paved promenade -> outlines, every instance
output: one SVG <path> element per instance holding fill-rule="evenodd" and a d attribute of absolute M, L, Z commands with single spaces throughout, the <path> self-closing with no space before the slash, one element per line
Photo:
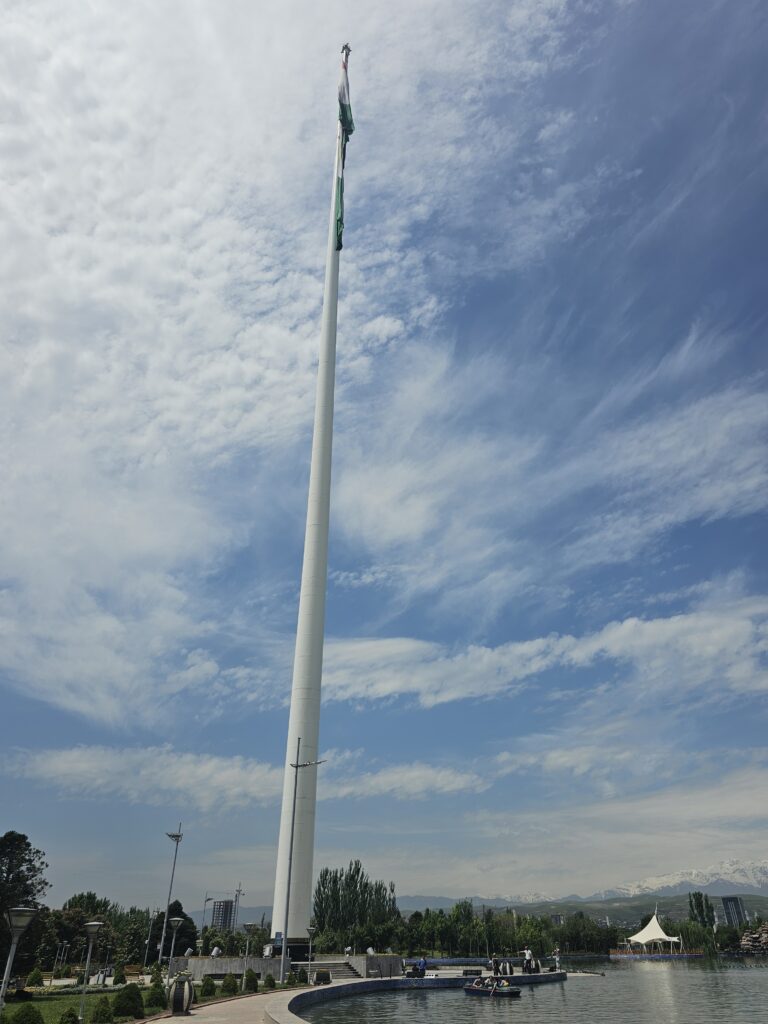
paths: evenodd
<path fill-rule="evenodd" d="M 405 979 L 407 978 L 342 980 L 317 988 L 300 987 L 268 993 L 264 992 L 219 1003 L 196 1005 L 191 1012 L 195 1024 L 303 1024 L 302 1017 L 290 1011 L 288 1007 L 293 1000 L 303 995 L 307 1001 L 322 1002 L 358 991 L 377 991 L 410 988 L 437 988 L 462 986 L 467 980 L 463 978 L 445 976 L 441 978 Z M 514 984 L 546 984 L 565 981 L 567 976 L 565 971 L 537 976 L 514 975 L 510 980 Z"/>

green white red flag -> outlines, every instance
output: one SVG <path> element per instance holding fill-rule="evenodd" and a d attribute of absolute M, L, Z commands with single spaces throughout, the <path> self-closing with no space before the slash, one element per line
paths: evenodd
<path fill-rule="evenodd" d="M 354 131 L 354 123 L 352 114 L 349 87 L 347 59 L 349 52 L 345 49 L 343 54 L 338 92 L 340 127 L 337 158 L 336 205 L 336 250 L 340 251 L 343 247 L 342 242 L 344 223 L 344 171 L 346 151 L 346 145 L 349 137 Z"/>

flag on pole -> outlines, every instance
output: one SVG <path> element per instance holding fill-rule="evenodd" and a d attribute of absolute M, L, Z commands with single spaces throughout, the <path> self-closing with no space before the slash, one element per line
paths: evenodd
<path fill-rule="evenodd" d="M 347 136 L 351 135 L 354 131 L 354 124 L 351 107 L 348 76 L 348 56 L 350 51 L 348 44 L 342 49 L 343 57 L 341 67 L 341 73 L 338 90 L 339 106 L 339 118 L 343 129 Z"/>
<path fill-rule="evenodd" d="M 346 151 L 346 145 L 349 137 L 354 131 L 354 124 L 351 107 L 348 77 L 348 58 L 350 49 L 347 43 L 342 49 L 343 56 L 338 90 L 340 131 L 338 144 L 340 150 L 337 155 L 336 208 L 336 250 L 341 251 L 344 223 L 344 170 Z"/>

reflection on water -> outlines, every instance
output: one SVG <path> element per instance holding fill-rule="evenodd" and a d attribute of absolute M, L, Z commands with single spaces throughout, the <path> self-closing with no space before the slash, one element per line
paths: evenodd
<path fill-rule="evenodd" d="M 711 964 L 701 961 L 686 963 L 652 962 L 604 965 L 605 976 L 572 976 L 564 983 L 524 988 L 520 1000 L 470 999 L 459 990 L 411 990 L 354 997 L 301 1010 L 302 1017 L 315 1024 L 491 1024 L 508 1021 L 512 1024 L 597 1024 L 702 1024 L 751 1024 L 768 1019 L 768 960 Z"/>

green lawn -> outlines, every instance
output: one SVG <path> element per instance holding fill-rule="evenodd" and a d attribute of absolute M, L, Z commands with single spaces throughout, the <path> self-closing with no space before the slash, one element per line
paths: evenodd
<path fill-rule="evenodd" d="M 35 992 L 31 1004 L 42 1013 L 44 1024 L 58 1024 L 62 1013 L 70 1006 L 79 1014 L 80 1000 L 80 993 L 58 993 L 54 990 L 46 993 Z M 112 996 L 111 988 L 101 989 L 93 987 L 87 990 L 84 1012 L 85 1024 L 89 1022 L 96 999 L 105 994 Z M 22 1005 L 31 1005 L 27 1002 L 17 1002 L 12 998 L 7 1004 L 3 1018 L 3 1024 L 12 1024 L 15 1013 Z M 203 1003 L 223 999 L 219 986 L 212 997 L 201 997 L 200 986 L 196 985 L 196 1002 Z M 154 1008 L 147 1011 L 147 1017 L 161 1012 Z M 267 991 L 261 982 L 258 990 L 262 993 Z M 281 986 L 278 982 L 276 989 L 289 986 Z M 291 986 L 297 988 L 305 986 Z"/>
<path fill-rule="evenodd" d="M 69 1007 L 74 1008 L 75 1012 L 79 1013 L 80 1001 L 81 997 L 79 993 L 59 993 L 55 991 L 43 994 L 35 993 L 31 1004 L 40 1011 L 46 1024 L 58 1024 L 61 1014 Z M 86 998 L 84 1010 L 85 1022 L 87 1024 L 93 1011 L 93 1007 L 97 998 L 106 994 L 112 996 L 111 989 L 98 989 L 94 987 L 86 991 Z M 17 1009 L 24 1005 L 31 1005 L 27 1002 L 17 1002 L 12 999 L 6 1005 L 4 1017 L 4 1024 L 13 1024 L 13 1019 Z M 153 1015 L 161 1011 L 153 1009 L 147 1012 L 147 1016 Z"/>
<path fill-rule="evenodd" d="M 46 1024 L 57 1024 L 63 1011 L 69 1007 L 73 1007 L 76 1013 L 79 1012 L 80 994 L 59 994 L 54 991 L 50 994 L 40 995 L 35 995 L 31 1004 L 40 1011 Z M 16 1001 L 12 999 L 5 1006 L 5 1015 L 10 1024 L 12 1024 L 15 1013 L 21 1006 L 30 1004 Z M 92 998 L 93 994 L 89 993 L 86 998 L 85 1013 L 87 1020 L 89 1013 L 89 1009 L 93 1004 Z"/>

